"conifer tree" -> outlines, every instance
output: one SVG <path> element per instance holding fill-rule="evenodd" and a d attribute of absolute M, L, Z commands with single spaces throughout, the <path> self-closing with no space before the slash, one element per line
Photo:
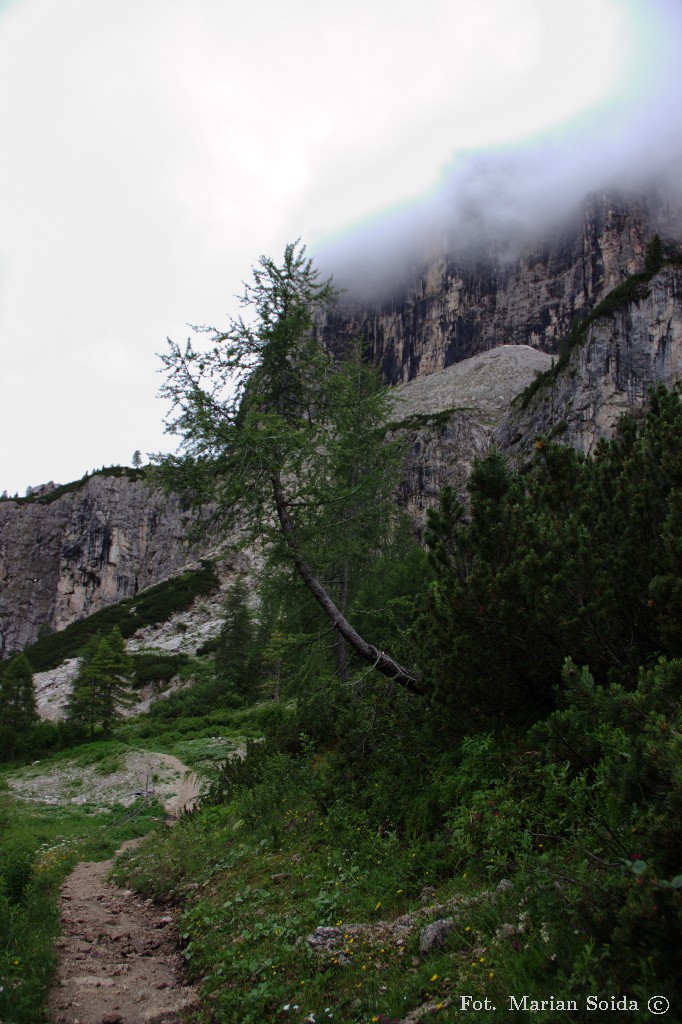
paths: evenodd
<path fill-rule="evenodd" d="M 255 627 L 253 615 L 248 603 L 248 592 L 243 577 L 238 576 L 229 588 L 224 607 L 224 622 L 217 639 L 215 651 L 215 667 L 218 675 L 233 685 L 238 692 L 245 696 L 252 696 L 255 691 L 256 680 L 255 649 Z"/>
<path fill-rule="evenodd" d="M 651 392 L 648 411 L 640 423 L 626 416 L 612 441 L 600 443 L 593 458 L 585 458 L 571 448 L 537 439 L 534 464 L 513 473 L 495 450 L 475 466 L 469 482 L 469 509 L 447 488 L 438 511 L 431 514 L 427 538 L 436 575 L 415 630 L 422 642 L 423 670 L 437 696 L 454 707 L 463 727 L 499 720 L 501 712 L 537 715 L 553 706 L 565 657 L 589 666 L 600 684 L 615 681 L 634 686 L 639 665 L 653 663 L 659 656 L 679 657 L 682 651 L 682 546 L 679 539 L 682 520 L 682 404 L 679 393 L 660 387 Z"/>
<path fill-rule="evenodd" d="M 281 266 L 263 256 L 253 271 L 253 283 L 245 286 L 242 304 L 250 309 L 254 319 L 232 319 L 225 331 L 204 328 L 211 336 L 212 348 L 196 350 L 189 341 L 184 349 L 169 341 L 170 351 L 162 359 L 168 376 L 161 394 L 172 401 L 175 411 L 166 428 L 180 437 L 183 454 L 159 458 L 161 477 L 168 488 L 180 493 L 198 509 L 211 509 L 211 529 L 226 532 L 234 523 L 267 540 L 270 556 L 294 569 L 343 641 L 362 659 L 414 692 L 422 692 L 415 672 L 365 640 L 346 618 L 347 580 L 353 560 L 365 558 L 369 546 L 380 543 L 372 524 L 391 530 L 396 465 L 395 446 L 383 443 L 387 418 L 386 390 L 378 386 L 378 375 L 354 354 L 340 360 L 316 337 L 316 317 L 332 303 L 336 294 L 330 281 L 323 282 L 298 243 L 287 246 Z M 343 654 L 339 650 L 339 663 L 343 672 Z"/>
<path fill-rule="evenodd" d="M 105 738 L 109 736 L 113 722 L 121 717 L 121 710 L 132 705 L 137 701 L 130 688 L 130 680 L 132 673 L 132 663 L 126 651 L 125 643 L 119 630 L 116 626 L 105 639 L 95 638 L 88 643 L 68 704 L 68 717 L 88 726 L 93 737 L 96 725 L 101 725 Z"/>
<path fill-rule="evenodd" d="M 38 719 L 36 704 L 32 669 L 27 657 L 22 653 L 13 655 L 0 681 L 0 713 L 2 717 L 2 724 L 18 732 L 24 730 Z"/>

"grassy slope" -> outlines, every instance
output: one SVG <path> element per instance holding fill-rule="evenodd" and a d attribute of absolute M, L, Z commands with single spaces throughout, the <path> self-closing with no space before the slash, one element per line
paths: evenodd
<path fill-rule="evenodd" d="M 333 1020 L 337 1022 L 401 1022 L 408 1013 L 428 1004 L 440 1021 L 456 1021 L 463 993 L 504 1008 L 512 991 L 549 997 L 556 984 L 551 957 L 572 958 L 586 941 L 586 935 L 529 920 L 523 891 L 505 886 L 493 861 L 473 871 L 444 837 L 400 842 L 394 833 L 380 834 L 349 808 L 325 814 L 294 792 L 306 792 L 305 780 L 292 781 L 278 816 L 262 807 L 267 824 L 257 825 L 258 810 L 245 821 L 238 805 L 209 808 L 181 822 L 177 829 L 124 856 L 116 872 L 119 881 L 148 895 L 173 899 L 181 905 L 184 954 L 193 978 L 200 979 L 207 1009 L 201 1020 L 240 1024 L 286 1020 Z M 443 948 L 420 953 L 419 934 L 429 922 L 446 918 L 455 922 Z M 338 928 L 333 949 L 315 954 L 306 938 L 320 926 Z M 417 918 L 410 930 L 391 933 L 391 923 L 410 911 Z M 575 1019 L 561 1013 L 531 1016 L 522 1013 L 515 1019 L 549 1021 Z M 476 1016 L 484 1022 L 499 1019 L 492 1010 Z"/>

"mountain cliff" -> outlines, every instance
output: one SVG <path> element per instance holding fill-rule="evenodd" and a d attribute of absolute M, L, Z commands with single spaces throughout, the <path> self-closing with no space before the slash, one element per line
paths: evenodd
<path fill-rule="evenodd" d="M 551 434 L 585 453 L 591 453 L 599 439 L 611 437 L 620 415 L 644 405 L 650 388 L 659 382 L 671 387 L 682 378 L 682 266 L 667 265 L 647 282 L 633 289 L 634 294 L 601 313 L 598 306 L 594 318 L 554 368 L 540 377 L 530 391 L 514 403 L 496 431 L 495 439 L 502 448 L 522 457 L 537 436 Z"/>
<path fill-rule="evenodd" d="M 611 433 L 620 414 L 645 402 L 648 388 L 659 380 L 670 385 L 682 376 L 682 269 L 678 262 L 682 235 L 682 203 L 660 190 L 635 197 L 601 193 L 592 195 L 577 214 L 535 239 L 488 238 L 465 253 L 453 241 L 423 260 L 411 276 L 377 299 L 361 301 L 348 292 L 319 329 L 326 343 L 340 350 L 351 336 L 364 335 L 368 353 L 394 388 L 393 430 L 407 437 L 408 453 L 398 497 L 422 529 L 427 508 L 434 505 L 445 482 L 463 489 L 472 463 L 494 443 L 521 459 L 539 435 L 554 436 L 586 452 Z M 57 629 L 167 578 L 197 557 L 185 545 L 187 515 L 175 497 L 164 498 L 133 471 L 104 471 L 71 486 L 42 488 L 28 498 L 0 501 L 0 657 L 36 639 L 41 626 Z M 659 272 L 643 274 L 651 241 L 657 234 L 663 243 Z"/>
<path fill-rule="evenodd" d="M 107 471 L 94 475 L 68 488 L 41 488 L 27 499 L 0 501 L 0 655 L 4 656 L 36 639 L 41 626 L 58 630 L 72 622 L 131 595 L 173 574 L 194 558 L 184 541 L 188 519 L 177 500 L 149 487 L 136 472 L 112 474 Z"/>
<path fill-rule="evenodd" d="M 376 300 L 355 300 L 352 286 L 321 330 L 329 344 L 338 345 L 353 335 L 365 337 L 368 353 L 392 385 L 438 371 L 475 354 L 505 344 L 525 344 L 556 354 L 575 318 L 583 318 L 620 282 L 643 268 L 648 243 L 658 233 L 666 246 L 676 248 L 682 236 L 682 204 L 678 197 L 663 189 L 651 189 L 646 195 L 626 196 L 609 192 L 596 193 L 562 223 L 521 241 L 504 234 L 491 236 L 482 225 L 480 241 L 474 248 L 460 249 L 455 237 L 443 243 L 441 252 L 429 256 L 396 286 Z"/>

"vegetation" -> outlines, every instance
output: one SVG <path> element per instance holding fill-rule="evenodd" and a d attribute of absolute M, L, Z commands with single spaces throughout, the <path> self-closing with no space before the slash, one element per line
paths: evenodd
<path fill-rule="evenodd" d="M 647 1000 L 658 994 L 682 1006 L 677 954 L 682 938 L 682 401 L 678 391 L 654 390 L 645 416 L 623 420 L 615 437 L 589 458 L 542 437 L 529 464 L 513 472 L 496 450 L 475 464 L 465 501 L 446 489 L 427 526 L 428 555 L 387 508 L 393 453 L 380 462 L 354 431 L 358 407 L 382 409 L 356 352 L 344 363 L 326 361 L 298 299 L 287 306 L 291 278 L 317 289 L 310 265 L 291 247 L 281 268 L 265 260 L 255 277 L 261 320 L 254 334 L 240 322 L 218 337 L 213 357 L 173 347 L 167 361 L 187 451 L 166 465 L 167 476 L 211 500 L 221 526 L 233 509 L 246 510 L 271 543 L 256 616 L 239 581 L 228 595 L 223 632 L 179 671 L 195 685 L 154 704 L 149 714 L 116 726 L 119 740 L 177 752 L 206 772 L 211 785 L 200 809 L 120 858 L 115 875 L 123 885 L 178 906 L 185 961 L 205 1000 L 196 1024 L 264 1024 L 281 1021 L 393 1024 L 422 1017 L 450 1023 L 462 1019 L 471 997 L 481 1024 L 513 1018 L 541 1023 L 613 1021 L 619 1011 L 635 1024 L 650 1020 Z M 226 364 L 238 374 L 235 403 L 198 381 L 206 358 L 216 372 Z M 31 892 L 20 857 L 5 873 L 7 891 Z M 225 757 L 240 736 L 247 738 L 245 757 Z M 517 1010 L 508 1001 L 526 994 L 533 1004 Z"/>
<path fill-rule="evenodd" d="M 101 725 L 104 738 L 109 738 L 112 723 L 121 717 L 122 710 L 131 706 L 137 701 L 131 690 L 132 661 L 127 654 L 123 638 L 119 629 L 115 627 L 108 636 L 102 639 L 94 637 L 86 647 L 68 700 L 67 719 L 87 726 L 93 739 L 96 725 Z"/>
<path fill-rule="evenodd" d="M 140 689 L 149 684 L 153 684 L 158 691 L 171 681 L 190 661 L 189 655 L 180 653 L 155 652 L 144 652 L 132 655 L 131 660 L 133 671 L 132 682 L 134 689 Z"/>
<path fill-rule="evenodd" d="M 467 411 L 465 407 L 450 407 L 437 412 L 427 413 L 414 413 L 400 420 L 387 422 L 385 430 L 389 431 L 418 430 L 426 427 L 437 428 L 446 425 L 455 413 Z"/>
<path fill-rule="evenodd" d="M 337 1019 L 345 1022 L 402 1021 L 410 1011 L 429 1006 L 445 1022 L 460 1019 L 462 995 L 481 999 L 480 1021 L 493 1022 L 514 994 L 528 993 L 546 1008 L 519 1012 L 518 1020 L 549 1022 L 611 1020 L 611 999 L 629 1001 L 628 1020 L 646 1021 L 649 996 L 660 991 L 677 1006 L 682 994 L 674 960 L 682 935 L 682 804 L 679 769 L 682 683 L 679 600 L 679 520 L 682 497 L 682 406 L 679 395 L 658 389 L 641 424 L 624 421 L 617 436 L 589 460 L 550 442 L 539 442 L 533 465 L 513 474 L 494 451 L 474 468 L 467 509 L 448 492 L 429 525 L 431 571 L 423 566 L 419 586 L 406 590 L 398 566 L 417 557 L 404 548 L 368 574 L 361 601 L 369 620 L 420 650 L 420 668 L 430 691 L 424 700 L 355 665 L 351 690 L 334 673 L 333 649 L 309 642 L 287 647 L 282 700 L 259 719 L 266 741 L 249 744 L 246 760 L 225 762 L 201 811 L 119 864 L 119 877 L 146 894 L 179 901 L 186 959 L 216 1022 Z M 422 950 L 419 936 L 429 921 L 453 920 L 440 946 Z M 320 927 L 336 929 L 317 953 L 305 938 Z M 300 607 L 279 623 L 290 640 L 303 619 Z M 591 1011 L 585 1001 L 588 993 L 607 996 L 608 1009 Z M 410 927 L 402 932 L 394 923 L 407 913 Z"/>
<path fill-rule="evenodd" d="M 383 674 L 412 690 L 420 689 L 414 672 L 360 636 L 346 616 L 352 580 L 390 531 L 395 516 L 392 494 L 399 465 L 395 443 L 377 444 L 377 430 L 387 422 L 386 392 L 376 372 L 364 365 L 357 345 L 340 361 L 316 338 L 315 317 L 329 306 L 336 295 L 330 281 L 319 283 L 318 274 L 301 246 L 287 245 L 281 266 L 264 256 L 253 270 L 253 284 L 247 285 L 241 303 L 252 312 L 253 323 L 233 318 L 225 331 L 205 328 L 211 335 L 213 349 L 181 348 L 172 342 L 165 357 L 166 381 L 162 394 L 174 404 L 168 430 L 181 438 L 181 453 L 160 459 L 161 477 L 169 488 L 183 495 L 198 511 L 211 509 L 211 531 L 224 531 L 236 522 L 266 544 L 269 558 L 277 570 L 296 573 L 336 631 L 338 671 L 347 677 L 347 647 Z"/>
<path fill-rule="evenodd" d="M 37 719 L 37 714 L 33 684 L 33 674 L 30 663 L 24 654 L 19 653 L 11 657 L 0 683 L 0 713 L 3 725 L 17 731 L 23 730 Z"/>
<path fill-rule="evenodd" d="M 216 673 L 229 688 L 244 696 L 254 697 L 258 678 L 258 657 L 256 649 L 256 626 L 253 612 L 249 606 L 247 586 L 242 576 L 238 576 L 229 588 L 224 607 L 224 620 L 222 628 L 214 644 L 214 664 Z"/>
<path fill-rule="evenodd" d="M 146 479 L 147 474 L 141 467 L 134 464 L 133 468 L 122 466 L 103 467 L 90 473 L 85 473 L 83 477 L 79 480 L 56 486 L 44 493 L 37 490 L 29 489 L 28 493 L 22 497 L 15 495 L 11 498 L 5 493 L 0 497 L 0 501 L 9 500 L 21 505 L 28 504 L 49 504 L 57 500 L 64 495 L 81 489 L 89 479 L 98 476 L 120 478 L 126 478 L 132 481 Z"/>
<path fill-rule="evenodd" d="M 553 707 L 565 656 L 592 667 L 600 682 L 635 680 L 637 668 L 661 655 L 673 658 L 681 655 L 677 625 L 669 629 L 672 616 L 677 616 L 678 555 L 676 537 L 682 460 L 678 447 L 682 431 L 679 395 L 660 389 L 651 394 L 649 413 L 638 432 L 631 420 L 623 423 L 614 441 L 601 445 L 591 460 L 570 449 L 537 439 L 535 463 L 521 473 L 511 473 L 500 454 L 494 452 L 476 466 L 470 480 L 468 509 L 450 490 L 444 493 L 440 511 L 430 517 L 428 538 L 437 580 L 429 593 L 420 635 L 426 638 L 424 655 L 428 678 L 439 700 L 453 706 L 462 731 L 509 714 L 538 714 Z M 464 712 L 474 707 L 475 723 Z"/>
<path fill-rule="evenodd" d="M 146 834 L 159 810 L 158 806 L 141 804 L 123 821 L 115 821 L 127 813 L 118 807 L 118 813 L 87 806 L 51 807 L 14 803 L 5 790 L 0 792 L 0 1020 L 13 1024 L 34 1024 L 44 1018 L 41 1011 L 55 964 L 55 942 L 59 933 L 58 896 L 61 882 L 79 860 L 102 859 L 111 856 L 123 840 Z"/>

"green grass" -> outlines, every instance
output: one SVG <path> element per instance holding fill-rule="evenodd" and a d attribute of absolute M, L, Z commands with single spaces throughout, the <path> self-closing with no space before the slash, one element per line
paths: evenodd
<path fill-rule="evenodd" d="M 42 1009 L 55 966 L 54 943 L 59 933 L 58 900 L 60 884 L 78 861 L 107 859 L 127 839 L 145 835 L 164 814 L 158 805 L 140 803 L 127 808 L 118 805 L 105 809 L 90 804 L 55 806 L 27 803 L 13 797 L 7 786 L 7 777 L 17 769 L 9 764 L 0 774 L 0 1020 L 5 1024 L 36 1024 L 42 1018 Z M 45 774 L 69 766 L 82 770 L 94 768 L 104 776 L 120 769 L 129 750 L 143 748 L 139 740 L 116 738 L 105 741 L 99 740 L 53 754 L 36 765 L 20 770 Z M 208 778 L 215 774 L 217 761 L 239 746 L 240 739 L 235 730 L 234 738 L 168 735 L 144 747 L 174 754 Z M 74 795 L 81 791 L 78 777 L 73 782 Z"/>
<path fill-rule="evenodd" d="M 123 840 L 145 835 L 163 815 L 161 808 L 154 804 L 104 809 L 91 805 L 48 806 L 24 803 L 10 794 L 6 778 L 18 769 L 16 764 L 4 766 L 0 774 L 0 1021 L 4 1024 L 35 1024 L 42 1019 L 42 1009 L 55 964 L 54 943 L 59 931 L 58 900 L 60 883 L 78 861 L 106 859 L 118 848 Z M 169 731 L 166 723 L 145 716 L 122 724 L 115 738 L 98 740 L 57 752 L 20 771 L 43 774 L 70 766 L 82 770 L 94 768 L 104 777 L 120 769 L 128 751 L 144 749 L 173 754 L 210 780 L 214 778 L 223 759 L 242 745 L 244 730 L 252 736 L 257 734 L 258 709 L 245 709 L 238 712 L 209 715 L 209 726 L 202 718 L 185 720 L 186 729 Z M 151 736 L 146 740 L 139 737 L 146 717 Z M 214 719 L 222 719 L 226 725 L 221 732 Z M 78 777 L 73 782 L 74 795 L 80 791 Z"/>
<path fill-rule="evenodd" d="M 394 833 L 381 834 L 351 813 L 324 815 L 304 801 L 283 802 L 278 820 L 271 818 L 266 828 L 242 820 L 238 806 L 207 808 L 121 858 L 115 871 L 118 881 L 149 896 L 173 899 L 184 906 L 181 923 L 185 960 L 210 1009 L 199 1019 L 227 1024 L 259 1024 L 283 1020 L 332 1019 L 336 1022 L 400 1021 L 411 1011 L 432 1001 L 439 1021 L 455 1021 L 462 993 L 505 1007 L 510 990 L 550 996 L 556 979 L 555 958 L 565 963 L 584 945 L 585 935 L 560 934 L 529 914 L 523 889 L 511 888 L 489 897 L 500 879 L 498 870 L 466 871 L 456 849 L 444 839 L 401 842 Z M 420 931 L 431 921 L 453 916 L 456 923 L 443 948 L 422 954 L 419 948 Z M 338 929 L 336 945 L 324 954 L 314 953 L 306 938 L 321 925 Z M 392 935 L 386 926 L 407 912 L 419 914 L 410 930 Z M 550 1022 L 572 1019 L 570 1015 L 519 1014 L 516 1020 Z M 489 1022 L 502 1019 L 492 1011 L 477 1013 L 477 1020 Z M 426 885 L 433 888 L 425 905 L 421 896 Z M 545 970 L 546 984 L 537 982 Z"/>

